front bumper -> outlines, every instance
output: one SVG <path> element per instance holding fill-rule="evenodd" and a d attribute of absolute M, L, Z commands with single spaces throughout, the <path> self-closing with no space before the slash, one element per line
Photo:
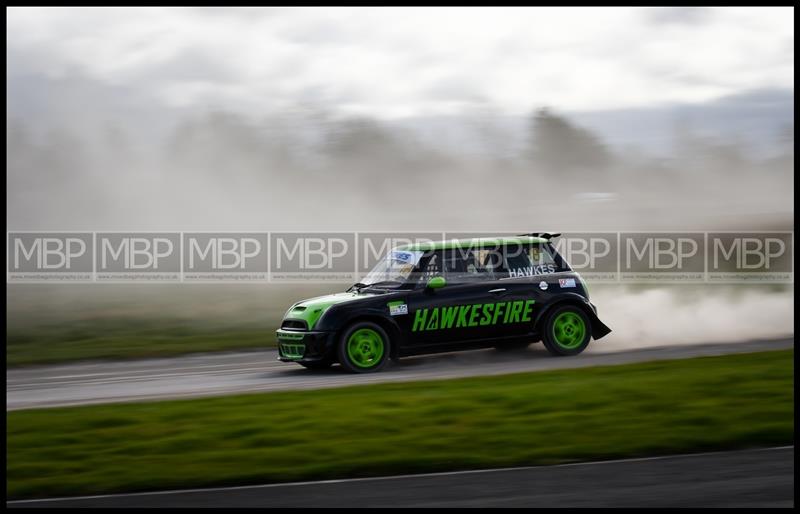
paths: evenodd
<path fill-rule="evenodd" d="M 310 362 L 322 360 L 333 356 L 334 344 L 334 332 L 307 331 L 278 329 L 276 333 L 278 343 L 279 355 L 278 360 L 286 362 Z"/>

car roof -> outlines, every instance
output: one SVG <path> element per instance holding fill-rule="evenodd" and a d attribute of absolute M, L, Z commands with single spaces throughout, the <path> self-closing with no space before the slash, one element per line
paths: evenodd
<path fill-rule="evenodd" d="M 549 243 L 548 239 L 540 237 L 522 236 L 515 236 L 511 237 L 495 237 L 464 239 L 457 239 L 438 241 L 432 241 L 415 243 L 396 247 L 394 250 L 403 251 L 425 251 L 462 248 L 478 248 L 537 243 Z"/>

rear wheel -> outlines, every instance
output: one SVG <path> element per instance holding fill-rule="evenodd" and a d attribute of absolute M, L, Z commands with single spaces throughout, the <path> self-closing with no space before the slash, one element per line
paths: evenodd
<path fill-rule="evenodd" d="M 390 352 L 390 344 L 388 334 L 378 325 L 371 322 L 357 322 L 348 327 L 343 333 L 338 346 L 338 353 L 339 361 L 346 370 L 356 373 L 365 373 L 378 371 L 383 368 L 389 358 Z"/>
<path fill-rule="evenodd" d="M 548 351 L 554 355 L 565 356 L 576 355 L 582 352 L 589 343 L 591 336 L 591 324 L 590 320 L 584 311 L 578 307 L 571 305 L 567 305 L 555 309 L 548 317 L 545 323 L 543 334 L 543 342 Z"/>

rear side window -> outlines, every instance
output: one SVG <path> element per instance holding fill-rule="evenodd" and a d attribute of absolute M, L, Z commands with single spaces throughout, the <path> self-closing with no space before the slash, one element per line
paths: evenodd
<path fill-rule="evenodd" d="M 549 274 L 571 270 L 550 244 L 531 244 L 529 245 L 509 245 L 504 248 L 501 268 L 495 272 L 499 272 L 499 278 L 514 278 L 524 276 L 533 276 Z"/>

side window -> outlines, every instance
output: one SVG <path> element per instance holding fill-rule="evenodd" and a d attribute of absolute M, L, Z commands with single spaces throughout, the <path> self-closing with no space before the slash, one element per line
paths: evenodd
<path fill-rule="evenodd" d="M 458 248 L 444 251 L 444 258 L 445 278 L 452 283 L 467 283 L 485 281 L 493 279 L 493 275 L 485 268 L 481 259 L 481 250 L 470 248 Z"/>
<path fill-rule="evenodd" d="M 483 251 L 464 248 L 455 248 L 436 251 L 430 256 L 421 273 L 423 282 L 437 275 L 441 275 L 451 284 L 493 280 L 493 274 L 484 264 Z"/>
<path fill-rule="evenodd" d="M 532 265 L 540 267 L 545 272 L 557 272 L 570 270 L 564 264 L 562 259 L 556 254 L 554 249 L 551 245 L 539 244 L 527 246 L 527 251 Z"/>
<path fill-rule="evenodd" d="M 417 269 L 411 273 L 409 281 L 414 284 L 417 288 L 422 287 L 433 277 L 442 274 L 441 261 L 442 261 L 441 252 L 433 252 L 435 253 L 425 255 L 419 261 Z"/>
<path fill-rule="evenodd" d="M 509 245 L 504 248 L 504 269 L 507 270 L 510 276 L 519 276 L 529 269 L 532 265 L 529 249 L 520 245 Z"/>
<path fill-rule="evenodd" d="M 548 257 L 553 260 L 555 267 L 557 272 L 572 271 L 572 269 L 570 266 L 557 251 L 551 243 L 546 245 L 541 245 L 542 249 L 542 252 L 546 252 Z"/>
<path fill-rule="evenodd" d="M 482 249 L 480 253 L 480 258 L 484 268 L 495 276 L 495 278 L 500 278 L 508 274 L 504 264 L 504 259 L 502 250 L 499 248 L 491 248 L 489 249 Z"/>
<path fill-rule="evenodd" d="M 442 274 L 442 255 L 441 250 L 433 253 L 429 258 L 428 256 L 426 263 L 422 266 L 421 273 L 421 280 L 426 281 L 435 276 Z"/>
<path fill-rule="evenodd" d="M 532 244 L 530 245 L 509 245 L 505 247 L 503 252 L 499 278 L 514 278 L 522 276 L 535 276 L 559 272 L 564 270 L 560 263 L 562 259 L 556 259 L 549 245 L 539 244 Z"/>

